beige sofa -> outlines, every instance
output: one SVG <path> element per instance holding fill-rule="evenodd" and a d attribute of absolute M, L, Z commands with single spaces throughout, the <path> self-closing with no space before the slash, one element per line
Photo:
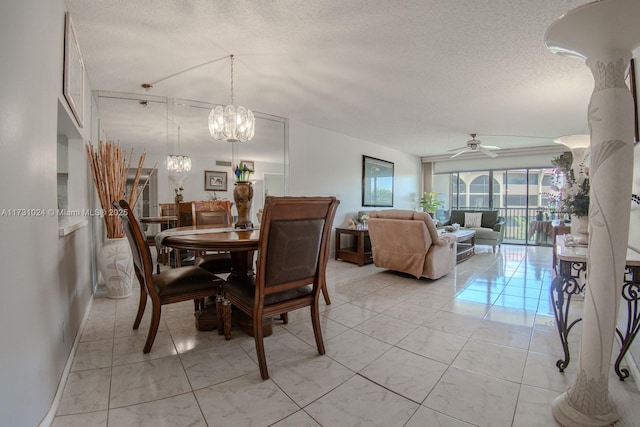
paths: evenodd
<path fill-rule="evenodd" d="M 371 212 L 367 223 L 372 247 L 373 259 L 376 266 L 410 274 L 417 278 L 422 277 L 437 279 L 449 273 L 454 267 L 456 263 L 456 235 L 446 233 L 439 235 L 433 221 L 427 213 L 391 209 Z"/>

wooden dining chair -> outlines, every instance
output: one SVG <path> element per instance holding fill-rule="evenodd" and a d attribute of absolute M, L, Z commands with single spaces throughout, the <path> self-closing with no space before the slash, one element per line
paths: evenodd
<path fill-rule="evenodd" d="M 159 211 L 159 216 L 175 216 L 177 219 L 177 208 L 175 203 L 158 203 Z M 162 247 L 158 252 L 158 264 L 162 263 L 166 265 L 170 263 L 170 253 L 167 247 Z M 174 222 L 169 222 L 160 224 L 160 232 L 170 228 L 177 226 L 177 220 Z M 155 246 L 155 236 L 152 238 L 146 238 L 150 246 Z M 159 271 L 159 264 L 158 266 L 158 273 Z"/>
<path fill-rule="evenodd" d="M 181 202 L 177 203 L 177 208 L 178 224 L 177 222 L 178 227 L 190 226 L 195 224 L 196 220 L 194 202 L 192 201 L 190 202 Z"/>
<path fill-rule="evenodd" d="M 213 253 L 201 253 L 195 260 L 194 266 L 195 265 L 215 274 L 229 273 L 232 268 L 232 263 L 231 254 L 228 252 L 223 252 L 217 251 Z M 228 212 L 226 210 L 208 211 L 196 211 L 196 225 L 230 225 L 230 220 Z"/>
<path fill-rule="evenodd" d="M 217 309 L 222 311 L 225 339 L 231 339 L 231 305 L 249 316 L 252 320 L 253 332 L 261 375 L 264 380 L 269 377 L 267 368 L 263 338 L 263 318 L 270 317 L 305 307 L 310 307 L 311 318 L 317 347 L 319 354 L 325 353 L 319 318 L 319 297 L 324 280 L 328 253 L 325 246 L 329 245 L 331 229 L 338 203 L 335 197 L 276 197 L 268 196 L 265 202 L 261 226 L 256 275 L 248 277 L 230 276 L 225 283 L 222 296 L 226 301 L 217 303 Z"/>
<path fill-rule="evenodd" d="M 228 200 L 207 200 L 205 201 L 193 201 L 194 209 L 197 216 L 197 212 L 220 211 L 227 211 L 230 221 L 232 217 L 232 207 L 233 203 Z"/>
<path fill-rule="evenodd" d="M 127 201 L 121 200 L 112 204 L 120 211 L 123 225 L 132 253 L 135 273 L 140 284 L 140 297 L 137 315 L 133 327 L 134 331 L 138 329 L 144 313 L 148 296 L 151 300 L 152 304 L 151 320 L 146 342 L 143 349 L 143 353 L 149 353 L 155 340 L 161 317 L 161 305 L 175 303 L 190 300 L 199 301 L 207 297 L 214 297 L 219 294 L 223 281 L 215 275 L 199 267 L 191 266 L 170 269 L 157 274 L 153 274 L 152 260 L 149 247 L 138 223 Z"/>

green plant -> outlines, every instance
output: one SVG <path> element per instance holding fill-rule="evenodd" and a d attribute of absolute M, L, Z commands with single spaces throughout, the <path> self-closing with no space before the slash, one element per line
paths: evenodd
<path fill-rule="evenodd" d="M 420 204 L 426 212 L 434 213 L 438 207 L 443 206 L 444 202 L 438 198 L 440 194 L 435 192 L 423 192 L 423 196 L 420 200 Z"/>
<path fill-rule="evenodd" d="M 571 152 L 566 152 L 556 157 L 551 160 L 551 164 L 561 171 L 569 171 L 571 168 L 573 160 L 573 156 Z"/>
<path fill-rule="evenodd" d="M 247 164 L 244 164 L 241 160 L 240 163 L 234 167 L 232 169 L 236 181 L 248 181 L 250 177 L 251 174 L 254 173 L 254 170 L 250 169 Z"/>

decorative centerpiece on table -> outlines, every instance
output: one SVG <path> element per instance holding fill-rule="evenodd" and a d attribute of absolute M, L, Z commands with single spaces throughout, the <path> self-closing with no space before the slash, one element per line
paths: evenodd
<path fill-rule="evenodd" d="M 365 230 L 368 229 L 369 211 L 359 211 L 356 217 L 352 218 L 349 223 L 349 229 Z"/>
<path fill-rule="evenodd" d="M 238 218 L 234 228 L 253 228 L 253 225 L 250 219 L 250 215 L 253 195 L 253 189 L 252 184 L 249 180 L 251 175 L 254 171 L 241 161 L 241 162 L 232 168 L 234 176 L 236 180 L 234 187 L 233 194 L 238 216 Z"/>
<path fill-rule="evenodd" d="M 86 151 L 95 186 L 104 215 L 104 219 L 106 227 L 106 240 L 97 257 L 97 264 L 106 286 L 108 297 L 113 298 L 125 298 L 131 295 L 134 272 L 131 253 L 120 218 L 120 212 L 113 207 L 112 203 L 125 198 L 128 171 L 133 151 L 130 153 L 128 161 L 126 153 L 117 143 L 100 141 L 96 150 L 91 143 L 86 145 Z M 139 159 L 134 181 L 128 199 L 128 203 L 134 210 L 144 189 L 148 183 L 148 179 L 139 187 L 140 178 L 146 153 L 144 151 Z"/>

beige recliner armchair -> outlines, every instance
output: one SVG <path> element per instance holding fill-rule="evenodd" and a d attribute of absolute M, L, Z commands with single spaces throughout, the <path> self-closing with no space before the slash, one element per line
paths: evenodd
<path fill-rule="evenodd" d="M 371 212 L 368 224 L 374 262 L 377 267 L 385 268 L 410 274 L 417 278 L 422 277 L 437 279 L 449 273 L 454 267 L 456 263 L 456 235 L 446 233 L 439 235 L 435 225 L 427 213 L 393 209 Z"/>

